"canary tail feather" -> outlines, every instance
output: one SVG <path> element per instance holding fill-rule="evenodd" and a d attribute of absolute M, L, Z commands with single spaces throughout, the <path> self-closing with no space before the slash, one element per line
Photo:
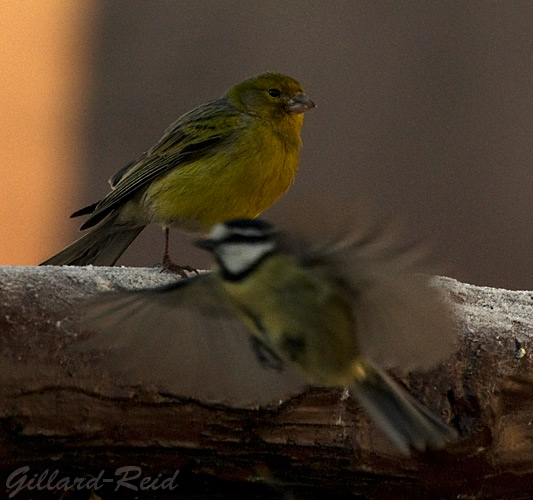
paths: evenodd
<path fill-rule="evenodd" d="M 144 226 L 116 230 L 113 219 L 109 218 L 89 231 L 70 245 L 55 255 L 40 264 L 41 265 L 76 265 L 80 266 L 87 265 L 112 266 L 129 246 L 142 230 Z"/>
<path fill-rule="evenodd" d="M 80 216 L 87 215 L 93 213 L 97 206 L 99 202 L 97 202 L 82 208 L 76 211 L 70 215 L 70 218 L 75 218 Z"/>

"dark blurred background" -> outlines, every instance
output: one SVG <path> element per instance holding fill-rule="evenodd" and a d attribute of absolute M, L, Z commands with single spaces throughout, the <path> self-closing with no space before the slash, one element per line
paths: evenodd
<path fill-rule="evenodd" d="M 471 1 L 286 1 L 222 0 L 145 2 L 128 0 L 94 1 L 80 10 L 50 17 L 43 28 L 67 47 L 52 74 L 51 85 L 73 80 L 67 96 L 63 137 L 70 138 L 63 155 L 56 154 L 51 168 L 24 173 L 24 161 L 9 161 L 2 169 L 18 171 L 5 190 L 24 184 L 28 189 L 3 218 L 5 237 L 18 232 L 18 249 L 2 259 L 3 264 L 36 264 L 75 239 L 78 222 L 67 219 L 71 212 L 102 197 L 108 190 L 107 178 L 152 145 L 173 120 L 196 105 L 219 96 L 230 85 L 267 69 L 287 73 L 301 82 L 318 107 L 305 115 L 300 170 L 294 187 L 266 215 L 271 221 L 311 223 L 308 207 L 319 207 L 336 217 L 352 199 L 366 199 L 380 215 L 401 217 L 409 237 L 426 239 L 434 244 L 434 260 L 442 264 L 447 274 L 469 283 L 510 288 L 533 289 L 533 267 L 531 263 L 533 196 L 533 5 L 530 0 L 507 2 Z M 164 238 L 159 228 L 148 228 L 126 253 L 118 264 L 151 266 L 161 260 Z M 9 218 L 22 203 L 28 203 L 43 185 L 50 188 L 38 209 L 40 242 L 29 241 L 29 231 Z M 202 266 L 209 263 L 204 254 L 189 247 L 190 237 L 174 230 L 172 253 L 177 262 Z M 67 37 L 56 30 L 60 22 L 74 26 Z M 15 157 L 24 158 L 27 143 L 19 143 Z M 29 36 L 26 49 L 35 51 L 35 30 Z M 48 94 L 30 95 L 24 98 L 42 100 Z M 13 247 L 13 239 L 5 239 L 2 248 Z M 41 164 L 46 159 L 32 153 Z"/>

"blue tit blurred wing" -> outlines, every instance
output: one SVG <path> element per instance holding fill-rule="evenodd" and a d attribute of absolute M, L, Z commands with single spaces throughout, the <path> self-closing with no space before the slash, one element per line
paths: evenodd
<path fill-rule="evenodd" d="M 455 329 L 451 307 L 442 293 L 432 282 L 432 276 L 419 273 L 421 256 L 420 246 L 407 249 L 396 248 L 386 233 L 375 231 L 348 239 L 305 250 L 302 256 L 302 263 L 326 279 L 336 281 L 352 303 L 356 329 L 357 341 L 362 353 L 383 368 L 399 367 L 405 370 L 433 368 L 455 350 Z"/>
<path fill-rule="evenodd" d="M 309 382 L 294 368 L 257 355 L 256 342 L 225 299 L 213 274 L 204 274 L 197 277 L 152 290 L 111 292 L 96 296 L 84 305 L 85 314 L 81 326 L 95 332 L 93 336 L 73 347 L 76 351 L 103 350 L 107 352 L 103 362 L 106 370 L 119 374 L 129 384 L 155 384 L 160 392 L 168 392 L 180 397 L 191 398 L 208 403 L 217 403 L 237 407 L 277 404 L 305 390 Z"/>

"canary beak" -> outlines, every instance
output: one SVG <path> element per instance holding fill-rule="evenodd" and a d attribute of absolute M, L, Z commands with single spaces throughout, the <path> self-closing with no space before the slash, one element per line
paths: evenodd
<path fill-rule="evenodd" d="M 292 98 L 288 102 L 288 108 L 290 112 L 299 114 L 304 112 L 317 106 L 304 94 L 298 94 Z"/>

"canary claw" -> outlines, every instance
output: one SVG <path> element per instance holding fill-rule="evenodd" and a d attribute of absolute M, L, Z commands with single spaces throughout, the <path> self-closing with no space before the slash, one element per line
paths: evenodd
<path fill-rule="evenodd" d="M 173 263 L 170 258 L 168 254 L 163 257 L 162 267 L 161 272 L 165 272 L 164 271 L 176 274 L 183 278 L 187 278 L 190 276 L 186 273 L 193 273 L 197 275 L 199 274 L 197 269 L 195 269 L 190 266 L 183 266 Z"/>

